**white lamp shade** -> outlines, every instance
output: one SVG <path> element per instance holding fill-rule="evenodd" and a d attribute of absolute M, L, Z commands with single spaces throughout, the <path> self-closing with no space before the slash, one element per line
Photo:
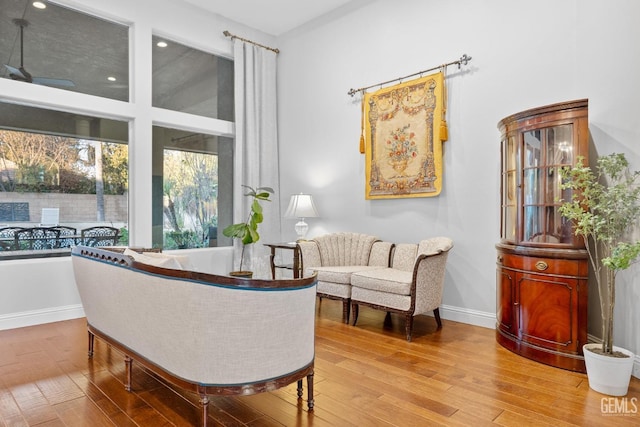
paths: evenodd
<path fill-rule="evenodd" d="M 318 217 L 319 215 L 316 208 L 311 195 L 302 193 L 300 194 L 292 195 L 290 201 L 289 205 L 285 213 L 285 217 L 296 218 L 305 218 Z"/>

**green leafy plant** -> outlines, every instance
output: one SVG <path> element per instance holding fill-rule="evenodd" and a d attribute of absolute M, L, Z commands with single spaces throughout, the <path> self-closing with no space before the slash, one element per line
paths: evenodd
<path fill-rule="evenodd" d="M 602 354 L 613 355 L 613 318 L 615 303 L 615 279 L 618 272 L 630 267 L 640 253 L 640 241 L 628 241 L 640 218 L 640 171 L 631 172 L 626 157 L 622 154 L 613 154 L 598 158 L 595 174 L 589 166 L 583 164 L 585 158 L 579 157 L 576 165 L 562 170 L 563 183 L 562 188 L 572 190 L 572 201 L 564 201 L 559 210 L 562 215 L 573 222 L 575 235 L 583 237 L 596 280 L 602 313 L 603 330 Z"/>
<path fill-rule="evenodd" d="M 242 244 L 242 249 L 239 270 L 242 271 L 243 264 L 246 245 L 257 242 L 260 238 L 258 231 L 258 225 L 263 222 L 263 210 L 260 201 L 270 201 L 270 195 L 275 193 L 271 187 L 261 187 L 253 188 L 246 185 L 242 185 L 246 190 L 245 196 L 252 198 L 249 214 L 247 220 L 242 223 L 238 223 L 230 225 L 223 230 L 223 234 L 227 237 L 235 238 L 240 240 Z"/>

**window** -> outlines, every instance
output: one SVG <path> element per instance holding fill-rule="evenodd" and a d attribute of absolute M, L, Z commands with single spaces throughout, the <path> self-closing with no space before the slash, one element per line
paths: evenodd
<path fill-rule="evenodd" d="M 3 62 L 0 66 L 0 77 L 30 82 L 101 97 L 125 101 L 129 101 L 129 56 L 128 27 L 123 25 L 85 14 L 48 2 L 45 9 L 34 8 L 31 1 L 23 0 L 6 1 L 0 0 L 0 57 Z"/>
<path fill-rule="evenodd" d="M 232 178 L 233 148 L 232 139 L 199 133 L 188 132 L 156 126 L 153 130 L 153 139 L 154 159 L 159 159 L 153 163 L 154 234 L 153 239 L 154 246 L 161 246 L 165 249 L 196 248 L 229 245 L 231 241 L 222 235 L 222 228 L 231 223 L 232 211 Z"/>
<path fill-rule="evenodd" d="M 153 96 L 152 106 L 156 107 L 218 119 L 232 121 L 234 113 L 234 106 L 233 61 L 228 59 L 194 49 L 164 38 L 153 36 L 153 58 L 152 62 L 153 76 L 152 84 Z"/>
<path fill-rule="evenodd" d="M 113 120 L 16 105 L 0 103 L 0 225 L 0 251 L 15 251 L 21 249 L 63 249 L 82 242 L 82 231 L 97 226 L 107 226 L 118 230 L 118 236 L 112 243 L 126 243 L 128 216 L 128 166 L 127 123 Z M 37 228 L 61 228 L 56 236 L 47 235 L 35 248 L 36 239 L 33 234 Z M 19 235 L 16 241 L 17 228 L 32 230 Z M 25 241 L 18 242 L 23 236 Z"/>
<path fill-rule="evenodd" d="M 232 240 L 222 235 L 222 229 L 232 221 L 233 139 L 205 133 L 153 126 L 153 244 L 168 249 L 193 248 L 230 245 Z M 195 49 L 156 35 L 153 39 L 152 52 L 153 90 L 152 103 L 154 107 L 211 118 L 232 121 L 234 116 L 233 61 Z"/>

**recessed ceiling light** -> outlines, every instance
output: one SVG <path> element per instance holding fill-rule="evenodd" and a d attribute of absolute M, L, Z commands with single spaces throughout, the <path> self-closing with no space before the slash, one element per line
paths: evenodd
<path fill-rule="evenodd" d="M 169 45 L 164 41 L 159 41 L 157 44 L 158 47 L 166 47 Z"/>
<path fill-rule="evenodd" d="M 46 8 L 46 4 L 44 2 L 40 1 L 35 1 L 31 4 L 36 8 L 40 9 L 44 9 Z"/>
<path fill-rule="evenodd" d="M 116 77 L 110 76 L 106 78 L 108 79 L 107 80 L 111 81 L 112 82 L 116 81 Z"/>

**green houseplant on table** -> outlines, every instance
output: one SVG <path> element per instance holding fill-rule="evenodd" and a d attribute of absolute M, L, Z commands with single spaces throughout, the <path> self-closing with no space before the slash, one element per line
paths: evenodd
<path fill-rule="evenodd" d="M 252 277 L 252 272 L 243 270 L 245 251 L 246 246 L 257 242 L 260 238 L 258 231 L 258 226 L 263 220 L 263 210 L 260 201 L 270 201 L 270 195 L 275 193 L 271 187 L 261 187 L 253 188 L 246 185 L 242 185 L 246 190 L 244 196 L 252 198 L 247 221 L 230 225 L 223 230 L 224 236 L 239 239 L 242 245 L 241 257 L 238 271 L 231 272 L 231 275 L 242 277 Z"/>
<path fill-rule="evenodd" d="M 624 155 L 615 153 L 598 158 L 595 174 L 588 165 L 583 164 L 584 159 L 579 157 L 576 166 L 561 170 L 564 181 L 561 188 L 572 190 L 572 201 L 564 201 L 559 212 L 573 222 L 574 233 L 584 239 L 586 247 L 597 285 L 602 315 L 602 344 L 587 344 L 583 347 L 590 388 L 602 393 L 617 396 L 626 395 L 634 362 L 633 353 L 613 345 L 613 332 L 616 274 L 630 267 L 640 253 L 640 240 L 628 241 L 640 218 L 640 171 L 630 172 L 628 161 Z M 604 374 L 602 378 L 598 374 L 598 364 L 604 364 Z M 622 365 L 619 377 L 615 372 L 617 365 Z"/>

